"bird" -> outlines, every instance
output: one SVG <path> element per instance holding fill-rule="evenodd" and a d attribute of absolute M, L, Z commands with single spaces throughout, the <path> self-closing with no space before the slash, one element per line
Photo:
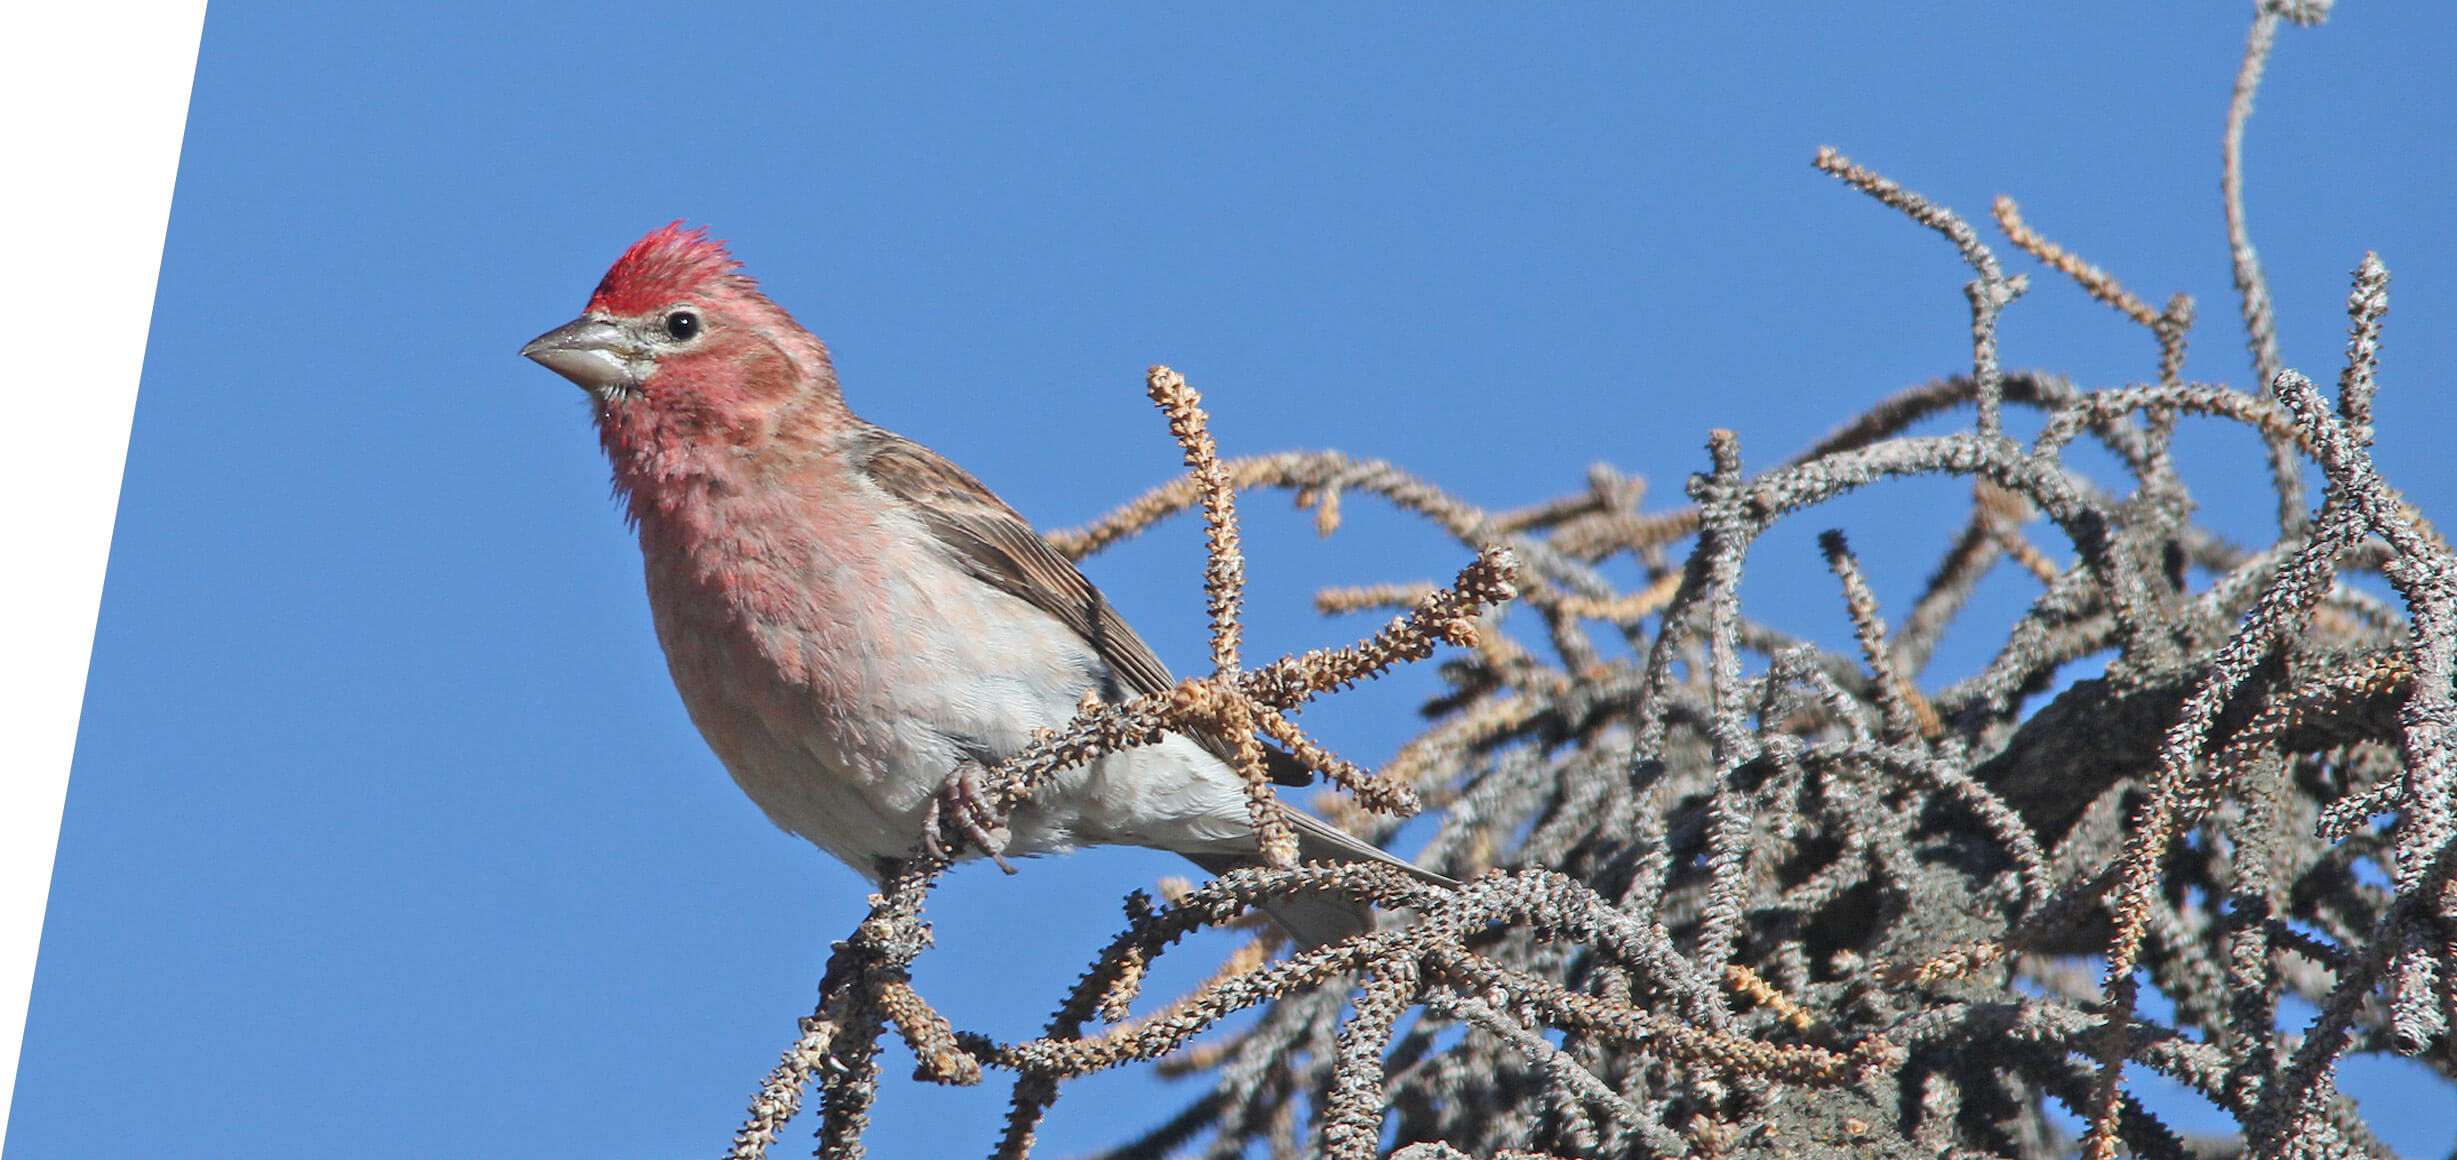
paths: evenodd
<path fill-rule="evenodd" d="M 722 242 L 677 221 L 640 237 L 606 271 L 579 317 L 525 344 L 520 353 L 586 390 L 616 495 L 637 537 L 655 633 L 687 715 L 740 789 L 781 829 L 802 837 L 875 883 L 916 849 L 998 862 L 1114 843 L 1177 852 L 1212 874 L 1262 862 L 1246 793 L 1225 738 L 1174 733 L 1066 771 L 1000 819 L 985 806 L 978 775 L 1074 717 L 1088 695 L 1113 704 L 1171 687 L 1170 672 L 1096 588 L 1016 511 L 965 470 L 922 445 L 854 416 L 842 395 L 827 346 L 768 297 Z M 1371 929 L 1371 911 L 1345 899 L 1291 898 L 1264 908 L 1304 948 Z M 1455 884 L 1292 807 L 1300 860 L 1384 863 L 1436 884 Z M 1269 747 L 1277 780 L 1304 781 L 1293 759 Z"/>

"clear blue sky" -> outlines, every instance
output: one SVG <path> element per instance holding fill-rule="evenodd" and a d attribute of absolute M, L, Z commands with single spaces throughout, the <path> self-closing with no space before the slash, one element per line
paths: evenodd
<path fill-rule="evenodd" d="M 669 687 L 579 392 L 513 352 L 577 311 L 603 268 L 636 235 L 676 217 L 711 224 L 783 304 L 833 345 L 854 408 L 963 462 L 1044 527 L 1081 522 L 1176 471 L 1176 452 L 1139 386 L 1147 363 L 1171 363 L 1203 390 L 1230 451 L 1326 446 L 1400 462 L 1489 507 L 1558 495 L 1608 459 L 1675 500 L 1711 426 L 1737 429 L 1754 465 L 1784 457 L 1879 396 L 1968 364 L 1964 272 L 1944 243 L 1808 168 L 1825 143 L 1979 219 L 1995 193 L 2153 301 L 2184 289 L 2201 302 L 2191 377 L 2245 381 L 2219 214 L 2216 143 L 2250 4 L 1790 5 L 1257 10 L 1080 5 L 1063 15 L 990 7 L 219 3 L 209 10 L 12 1121 L 8 1157 L 695 1156 L 719 1152 L 863 903 L 855 876 L 762 820 L 703 749 Z M 2326 29 L 2286 31 L 2250 135 L 2251 220 L 2273 281 L 2287 361 L 2328 382 L 2342 350 L 2346 273 L 2370 247 L 2396 272 L 2379 410 L 2381 463 L 2428 515 L 2457 521 L 2452 364 L 2457 6 L 2349 2 Z M 1011 1035 L 1033 1027 L 1111 927 L 1121 893 L 1181 867 L 1160 855 L 1108 852 L 955 876 L 920 984 L 959 1023 Z M 1420 527 L 1353 501 L 1351 526 L 1326 544 L 1272 496 L 1249 504 L 1254 655 L 1346 639 L 1360 627 L 1305 611 L 1317 585 L 1447 575 L 1460 554 Z M 1897 485 L 1799 521 L 1757 549 L 1746 599 L 1776 624 L 1847 640 L 1813 534 L 1847 527 L 1887 600 L 1915 593 L 1962 487 Z M 2107 386 L 2150 377 L 2149 336 L 2046 275 L 2005 317 L 2005 360 Z M 1096 560 L 1090 571 L 1177 668 L 1203 658 L 1196 530 L 1181 524 Z M 913 1088 L 896 1056 L 874 1155 L 973 1155 L 987 1148 L 1005 1092 Z M 1134 1076 L 1088 1083 L 1058 1105 L 1044 1150 L 1062 1157 L 1174 1109 L 1187 1093 Z M 2252 539 L 2270 513 L 2249 439 L 2194 430 L 2184 463 L 2213 524 Z M 2446 1152 L 2457 1116 L 2390 1068 L 2344 1076 L 2409 1156 Z M 1418 673 L 1307 718 L 1346 754 L 1376 761 L 1406 734 Z M 2003 577 L 1938 667 L 1959 676 L 2030 591 Z"/>

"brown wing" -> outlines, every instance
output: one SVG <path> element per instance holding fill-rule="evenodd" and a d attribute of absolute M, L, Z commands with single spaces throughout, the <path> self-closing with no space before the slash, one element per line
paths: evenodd
<path fill-rule="evenodd" d="M 1049 546 L 1024 518 L 968 473 L 925 447 L 874 426 L 864 432 L 852 456 L 856 467 L 891 496 L 910 504 L 928 529 L 977 577 L 1057 618 L 1093 647 L 1131 696 L 1162 692 L 1175 682 L 1162 662 L 1073 564 Z M 1311 773 L 1284 752 L 1265 746 L 1273 779 L 1283 784 L 1308 785 Z M 1197 735 L 1194 739 L 1225 761 L 1231 748 L 1219 737 Z"/>
<path fill-rule="evenodd" d="M 1166 668 L 1073 564 L 1053 550 L 1018 513 L 961 468 L 916 443 L 874 427 L 855 458 L 867 475 L 890 495 L 909 504 L 928 529 L 976 576 L 1054 616 L 1091 644 L 1133 696 L 1163 691 L 1174 682 Z"/>

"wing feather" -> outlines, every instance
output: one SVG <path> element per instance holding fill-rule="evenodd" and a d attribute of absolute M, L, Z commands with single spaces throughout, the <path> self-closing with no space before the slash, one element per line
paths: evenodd
<path fill-rule="evenodd" d="M 906 503 L 953 557 L 976 577 L 1051 615 L 1088 643 L 1124 687 L 1119 692 L 1128 697 L 1163 692 L 1175 683 L 1165 665 L 1080 571 L 1041 537 L 1019 513 L 961 468 L 925 447 L 873 426 L 862 433 L 853 460 L 863 473 L 892 497 Z M 1311 772 L 1281 750 L 1264 747 L 1273 780 L 1288 785 L 1310 784 Z M 1233 750 L 1223 737 L 1204 735 L 1193 738 L 1225 762 Z"/>
<path fill-rule="evenodd" d="M 908 505 L 927 529 L 969 573 L 1051 615 L 1087 642 L 1132 696 L 1162 692 L 1174 683 L 1166 667 L 1082 573 L 1043 539 L 1022 516 L 971 475 L 928 448 L 872 426 L 861 433 L 852 459 L 862 473 L 890 496 Z M 1303 812 L 1289 813 L 1299 833 L 1301 859 L 1378 862 L 1396 866 L 1434 884 L 1456 886 L 1450 879 L 1419 868 Z M 1308 943 L 1342 936 L 1360 920 L 1342 903 L 1280 917 Z M 1274 781 L 1292 785 L 1309 784 L 1311 772 L 1279 748 L 1264 746 Z M 1252 861 L 1251 855 L 1190 856 L 1213 872 Z M 1192 738 L 1226 762 L 1232 749 L 1224 738 L 1198 734 Z"/>

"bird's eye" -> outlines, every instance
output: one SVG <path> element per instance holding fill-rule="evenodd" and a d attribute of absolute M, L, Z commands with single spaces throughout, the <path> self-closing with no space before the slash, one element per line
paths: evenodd
<path fill-rule="evenodd" d="M 664 320 L 664 330 L 673 339 L 679 341 L 687 341 L 699 334 L 702 326 L 701 319 L 695 312 L 688 310 L 677 310 L 667 315 Z"/>

